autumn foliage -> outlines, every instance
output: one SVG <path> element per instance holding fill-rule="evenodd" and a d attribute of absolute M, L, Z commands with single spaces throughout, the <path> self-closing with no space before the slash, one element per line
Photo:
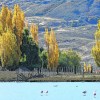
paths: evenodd
<path fill-rule="evenodd" d="M 20 44 L 21 44 L 22 40 L 22 33 L 24 26 L 24 13 L 17 4 L 14 6 L 14 11 L 12 21 L 14 32 L 17 38 L 17 43 Z"/>
<path fill-rule="evenodd" d="M 92 68 L 91 64 L 86 65 L 86 63 L 84 63 L 84 72 L 92 72 Z"/>
<path fill-rule="evenodd" d="M 15 35 L 9 31 L 6 32 L 1 35 L 3 36 L 0 36 L 0 55 L 3 69 L 4 68 L 6 67 L 6 68 L 13 65 L 18 65 L 19 63 L 21 51 L 20 50 L 18 47 L 16 41 L 17 43 Z"/>
<path fill-rule="evenodd" d="M 45 61 L 49 69 L 52 70 L 56 70 L 57 72 L 59 57 L 59 49 L 55 34 L 52 28 L 49 32 L 47 28 L 45 29 L 45 33 L 44 35 L 47 49 L 47 53 L 43 52 L 41 58 L 40 57 L 41 54 L 40 53 L 39 45 L 38 34 L 38 26 L 34 24 L 31 24 L 30 27 L 30 32 L 28 28 L 29 27 L 27 22 L 26 25 L 27 29 L 25 29 L 24 28 L 25 27 L 25 18 L 24 13 L 21 9 L 18 4 L 16 4 L 13 11 L 8 8 L 8 7 L 3 5 L 1 10 L 0 17 L 0 58 L 1 64 L 3 68 L 11 68 L 11 66 L 19 66 L 19 62 L 21 65 L 23 62 L 28 66 L 32 65 L 33 67 L 31 68 L 29 69 L 35 69 L 33 68 L 35 65 L 35 67 L 40 65 L 41 67 L 41 63 L 42 61 L 42 66 Z M 71 52 L 73 53 L 68 52 L 68 54 L 74 56 L 73 54 L 75 53 Z M 100 42 L 97 37 L 95 38 L 99 41 L 96 42 Z M 60 64 L 62 63 L 62 58 L 60 59 L 61 63 Z M 74 59 L 75 65 L 77 61 L 75 60 Z M 72 60 L 68 61 L 70 62 L 74 60 Z M 23 28 L 25 30 L 23 32 Z M 67 57 L 68 56 L 64 57 L 67 58 Z M 73 59 L 76 57 L 72 58 Z M 48 65 L 47 63 L 48 61 Z M 97 44 L 98 46 L 98 43 Z M 47 59 L 44 59 L 45 58 Z M 79 60 L 80 62 L 80 59 Z"/>
<path fill-rule="evenodd" d="M 36 44 L 38 44 L 38 26 L 33 24 L 30 26 L 30 32 L 32 36 L 32 37 Z"/>
<path fill-rule="evenodd" d="M 100 66 L 100 19 L 98 22 L 98 28 L 95 33 L 95 44 L 92 49 L 92 54 L 96 63 L 99 68 Z"/>
<path fill-rule="evenodd" d="M 53 32 L 52 28 L 50 32 L 48 32 L 48 29 L 45 29 L 45 35 L 44 35 L 47 48 L 48 54 L 48 68 L 51 70 L 56 70 L 58 66 L 59 52 L 58 44 L 57 43 L 54 31 Z"/>
<path fill-rule="evenodd" d="M 13 12 L 7 7 L 3 5 L 1 10 L 0 17 L 0 60 L 1 58 L 2 67 L 7 67 L 15 65 L 13 66 L 15 66 L 19 64 L 20 58 L 21 56 L 20 45 L 22 41 L 22 33 L 24 26 L 24 14 L 23 12 L 18 5 L 15 5 L 14 8 L 14 12 Z"/>

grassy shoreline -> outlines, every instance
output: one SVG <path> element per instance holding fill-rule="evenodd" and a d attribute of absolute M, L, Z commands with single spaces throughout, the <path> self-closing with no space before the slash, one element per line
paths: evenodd
<path fill-rule="evenodd" d="M 69 77 L 65 76 L 58 76 L 52 77 L 38 78 L 33 78 L 28 81 L 32 82 L 100 82 L 100 75 L 91 76 L 91 77 L 87 75 L 84 76 L 86 77 L 83 77 L 80 75 L 76 76 L 69 76 L 71 77 L 67 76 Z"/>
<path fill-rule="evenodd" d="M 18 77 L 15 71 L 14 72 L 6 71 L 7 72 L 2 71 L 1 73 L 0 71 L 0 82 L 100 82 L 100 74 L 85 74 L 83 75 L 85 76 L 76 74 L 70 75 L 71 74 L 63 75 L 59 75 L 49 76 L 37 77 L 39 76 L 35 77 L 34 76 L 32 77 L 28 77 L 28 75 L 24 73 L 24 77 L 23 81 L 20 77 L 18 80 Z"/>

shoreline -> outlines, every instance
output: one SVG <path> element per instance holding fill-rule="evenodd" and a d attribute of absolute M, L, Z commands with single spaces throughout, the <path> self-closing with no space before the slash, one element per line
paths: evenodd
<path fill-rule="evenodd" d="M 57 76 L 45 77 L 39 77 L 27 79 L 28 80 L 17 79 L 17 77 L 13 78 L 9 77 L 11 78 L 7 78 L 3 79 L 5 78 L 0 78 L 0 82 L 100 82 L 100 75 L 92 75 L 88 76 L 90 75 L 85 75 L 83 78 L 82 75 L 78 75 L 74 76 L 76 75 L 72 76 L 65 76 L 67 75 L 59 76 L 61 75 Z"/>
<path fill-rule="evenodd" d="M 100 82 L 100 78 L 83 78 L 81 77 L 77 78 L 71 77 L 73 78 L 68 78 L 58 77 L 60 78 L 56 77 L 49 78 L 51 77 L 47 78 L 40 78 L 30 79 L 29 82 Z"/>

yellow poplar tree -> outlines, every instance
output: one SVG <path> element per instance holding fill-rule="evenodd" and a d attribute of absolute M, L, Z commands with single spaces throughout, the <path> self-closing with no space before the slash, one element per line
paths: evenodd
<path fill-rule="evenodd" d="M 88 72 L 91 72 L 92 68 L 91 64 L 89 64 L 88 67 Z"/>
<path fill-rule="evenodd" d="M 20 50 L 17 46 L 17 43 L 15 42 L 17 42 L 15 34 L 14 35 L 11 31 L 7 31 L 7 32 L 2 34 L 2 36 L 0 36 L 0 55 L 1 59 L 2 67 L 5 67 L 3 68 L 15 65 L 18 65 L 19 64 L 20 56 L 21 52 L 20 54 Z"/>
<path fill-rule="evenodd" d="M 53 47 L 54 47 L 52 39 L 52 34 L 50 32 L 49 41 L 49 50 L 48 59 L 49 57 L 48 61 L 49 63 L 48 64 L 48 68 L 52 70 L 54 66 L 54 60 L 53 55 L 54 57 Z"/>
<path fill-rule="evenodd" d="M 12 30 L 12 14 L 11 10 L 7 9 L 9 8 L 5 6 L 2 6 L 2 9 L 0 15 L 0 34 L 4 33 L 2 32 L 7 32 L 7 30 Z"/>
<path fill-rule="evenodd" d="M 84 72 L 87 72 L 87 66 L 85 62 L 84 63 Z"/>
<path fill-rule="evenodd" d="M 85 62 L 84 65 L 84 72 L 91 72 L 92 71 L 92 67 L 91 64 L 87 65 L 86 64 Z"/>
<path fill-rule="evenodd" d="M 38 26 L 33 24 L 30 26 L 30 32 L 32 36 L 32 37 L 36 44 L 38 44 Z"/>
<path fill-rule="evenodd" d="M 7 7 L 3 5 L 1 10 L 0 17 L 0 33 L 4 32 L 5 31 L 6 32 L 7 31 L 6 22 L 7 17 L 8 13 L 8 8 Z"/>
<path fill-rule="evenodd" d="M 48 54 L 48 67 L 50 70 L 54 70 L 57 69 L 58 65 L 59 51 L 58 45 L 56 39 L 53 29 L 52 31 L 52 28 L 49 34 L 48 29 L 45 29 L 45 35 L 44 35 L 47 48 Z"/>
<path fill-rule="evenodd" d="M 17 38 L 17 42 L 20 46 L 22 42 L 22 34 L 24 26 L 24 22 L 25 16 L 24 18 L 24 13 L 20 8 L 18 4 L 17 3 L 14 7 L 14 12 L 12 20 L 13 28 L 14 28 L 14 32 Z"/>
<path fill-rule="evenodd" d="M 95 44 L 92 49 L 92 54 L 96 63 L 99 68 L 100 66 L 100 19 L 98 22 L 98 28 L 95 33 Z"/>
<path fill-rule="evenodd" d="M 59 48 L 57 43 L 56 42 L 54 49 L 55 54 L 54 52 L 55 55 L 54 58 L 55 56 L 54 60 L 55 58 L 55 63 L 54 61 L 56 69 L 58 66 L 59 54 Z"/>
<path fill-rule="evenodd" d="M 7 30 L 13 30 L 12 27 L 13 29 L 12 22 L 12 11 L 10 10 L 8 10 L 8 12 L 6 20 L 6 24 Z"/>
<path fill-rule="evenodd" d="M 21 55 L 20 46 L 22 36 L 22 32 L 24 25 L 24 13 L 21 11 L 19 6 L 17 5 L 15 5 L 14 10 L 14 15 L 13 15 L 11 10 L 8 9 L 8 7 L 4 6 L 3 5 L 1 10 L 0 17 L 0 58 L 2 65 L 2 67 L 6 67 L 16 65 L 18 65 Z M 16 30 L 15 31 L 12 29 L 16 28 Z"/>

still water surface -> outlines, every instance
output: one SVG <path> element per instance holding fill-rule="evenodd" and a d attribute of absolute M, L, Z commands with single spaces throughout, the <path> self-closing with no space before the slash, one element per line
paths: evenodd
<path fill-rule="evenodd" d="M 41 82 L 33 83 L 18 83 L 15 82 L 11 83 L 0 83 L 0 100 L 100 100 L 100 82 L 47 82 L 39 83 Z M 88 92 L 85 95 L 81 92 L 86 91 Z M 93 93 L 96 92 L 96 96 L 94 97 Z M 40 92 L 43 91 L 43 93 Z M 48 91 L 48 93 L 45 92 Z"/>

